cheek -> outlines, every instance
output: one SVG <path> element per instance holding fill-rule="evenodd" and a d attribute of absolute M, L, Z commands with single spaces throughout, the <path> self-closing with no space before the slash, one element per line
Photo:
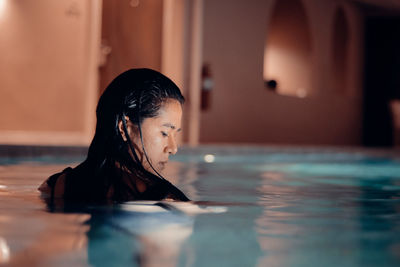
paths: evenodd
<path fill-rule="evenodd" d="M 149 157 L 152 158 L 156 159 L 163 153 L 164 149 L 164 139 L 160 136 L 158 136 L 154 134 L 148 136 L 151 137 L 146 140 L 148 141 L 144 141 L 145 143 L 145 148 L 147 152 Z"/>

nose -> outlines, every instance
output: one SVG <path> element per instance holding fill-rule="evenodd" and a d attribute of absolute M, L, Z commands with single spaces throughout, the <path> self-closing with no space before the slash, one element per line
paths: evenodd
<path fill-rule="evenodd" d="M 168 139 L 167 152 L 170 154 L 175 155 L 177 153 L 178 149 L 177 143 L 175 139 L 175 137 L 171 136 Z"/>

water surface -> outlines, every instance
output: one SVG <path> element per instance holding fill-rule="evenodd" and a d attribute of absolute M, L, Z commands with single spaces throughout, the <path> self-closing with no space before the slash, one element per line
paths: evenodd
<path fill-rule="evenodd" d="M 36 188 L 46 177 L 67 167 L 76 165 L 83 157 L 69 158 L 65 157 L 7 158 L 0 159 L 0 264 L 17 266 L 235 266 L 400 266 L 400 159 L 393 151 L 374 151 L 355 149 L 242 147 L 202 147 L 198 149 L 183 149 L 168 166 L 165 175 L 194 201 L 203 201 L 199 207 L 211 209 L 203 213 L 171 209 L 158 205 L 136 205 L 130 202 L 124 205 L 59 208 L 52 212 L 40 198 Z M 207 154 L 213 154 L 213 162 L 206 162 L 203 157 Z"/>

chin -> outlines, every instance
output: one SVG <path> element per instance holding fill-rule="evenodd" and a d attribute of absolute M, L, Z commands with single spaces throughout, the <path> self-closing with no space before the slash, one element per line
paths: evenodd
<path fill-rule="evenodd" d="M 160 165 L 158 169 L 155 169 L 159 172 L 163 172 L 164 171 L 166 166 L 164 165 L 161 166 Z"/>

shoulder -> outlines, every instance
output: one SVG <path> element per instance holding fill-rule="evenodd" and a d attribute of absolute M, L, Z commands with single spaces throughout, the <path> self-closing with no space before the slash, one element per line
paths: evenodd
<path fill-rule="evenodd" d="M 157 176 L 150 174 L 148 178 L 153 178 L 151 182 L 146 184 L 146 191 L 142 192 L 132 200 L 167 200 L 186 201 L 190 201 L 180 190 L 167 180 L 162 179 Z"/>
<path fill-rule="evenodd" d="M 53 197 L 60 198 L 64 196 L 65 187 L 65 183 L 67 175 L 71 168 L 67 168 L 62 171 L 62 172 L 54 174 L 47 179 L 40 185 L 38 189 L 42 194 L 42 196 L 49 197 Z"/>
<path fill-rule="evenodd" d="M 179 189 L 171 183 L 168 181 L 166 181 L 167 187 L 168 185 L 168 190 L 166 196 L 163 198 L 166 200 L 185 201 L 190 201 L 190 199 Z"/>

